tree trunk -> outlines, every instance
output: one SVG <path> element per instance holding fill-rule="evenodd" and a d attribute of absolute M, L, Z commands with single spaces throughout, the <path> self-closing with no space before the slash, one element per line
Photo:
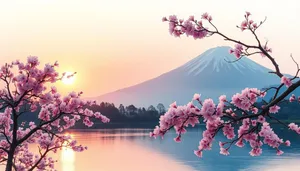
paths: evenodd
<path fill-rule="evenodd" d="M 11 148 L 8 154 L 8 157 L 5 171 L 12 171 L 13 167 L 13 160 L 15 149 L 14 145 L 12 143 Z"/>
<path fill-rule="evenodd" d="M 8 157 L 5 171 L 12 171 L 14 164 L 13 166 L 13 162 L 15 150 L 18 144 L 17 143 L 17 138 L 18 122 L 18 118 L 17 113 L 14 107 L 12 112 L 13 114 L 13 127 L 12 136 L 13 134 L 12 141 L 10 147 L 9 154 L 8 152 Z"/>

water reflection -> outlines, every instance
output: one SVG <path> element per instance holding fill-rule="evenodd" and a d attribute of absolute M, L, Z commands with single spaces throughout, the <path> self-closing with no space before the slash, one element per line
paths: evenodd
<path fill-rule="evenodd" d="M 107 171 L 162 171 L 168 170 L 177 171 L 191 171 L 196 170 L 191 167 L 171 158 L 166 155 L 140 144 L 139 142 L 148 141 L 149 133 L 150 130 L 122 129 L 116 129 L 112 130 L 108 130 L 78 131 L 72 132 L 74 138 L 81 144 L 88 146 L 88 150 L 80 153 L 69 153 L 69 151 L 63 151 L 59 154 L 61 159 L 57 164 L 57 170 L 68 171 L 85 171 L 83 170 L 96 171 L 100 170 Z M 53 156 L 57 158 L 59 156 Z"/>
<path fill-rule="evenodd" d="M 286 170 L 293 171 L 298 171 L 300 166 L 300 136 L 291 131 L 283 130 L 279 127 L 275 125 L 274 130 L 278 135 L 284 139 L 289 139 L 292 143 L 291 147 L 282 147 L 281 149 L 285 151 L 284 156 L 276 156 L 276 150 L 267 146 L 263 146 L 263 155 L 258 157 L 251 157 L 249 154 L 250 149 L 249 145 L 243 148 L 239 148 L 235 146 L 232 147 L 230 151 L 230 155 L 226 157 L 220 154 L 219 155 L 219 150 L 218 141 L 224 141 L 224 136 L 220 135 L 216 137 L 216 140 L 211 151 L 207 151 L 203 154 L 203 158 L 199 159 L 191 152 L 198 146 L 199 141 L 202 137 L 203 127 L 198 127 L 198 128 L 189 130 L 187 134 L 183 136 L 183 143 L 174 143 L 173 139 L 175 136 L 174 132 L 166 135 L 163 141 L 153 140 L 143 141 L 142 143 L 147 146 L 164 153 L 171 157 L 183 162 L 185 164 L 191 166 L 196 170 L 207 171 L 240 171 L 245 170 L 250 171 L 263 171 L 267 170 L 286 171 Z"/>
<path fill-rule="evenodd" d="M 249 155 L 250 147 L 240 148 L 234 146 L 230 151 L 231 155 L 227 157 L 219 154 L 218 141 L 223 141 L 226 139 L 222 136 L 218 136 L 212 150 L 204 153 L 204 158 L 200 159 L 193 154 L 193 150 L 197 147 L 202 136 L 203 127 L 189 130 L 187 134 L 183 138 L 183 143 L 174 143 L 175 132 L 171 132 L 165 136 L 164 140 L 158 139 L 153 139 L 149 138 L 149 132 L 152 129 L 104 129 L 91 131 L 77 132 L 73 133 L 77 140 L 89 146 L 89 150 L 83 153 L 76 153 L 76 157 L 83 156 L 91 156 L 90 161 L 79 160 L 80 163 L 75 163 L 76 171 L 80 171 L 81 163 L 86 163 L 90 170 L 94 170 L 93 165 L 86 162 L 95 161 L 94 157 L 97 158 L 96 163 L 101 163 L 100 170 L 116 171 L 137 171 L 141 170 L 150 171 L 161 171 L 170 170 L 187 171 L 191 170 L 204 171 L 232 171 L 239 170 L 252 171 L 260 170 L 265 171 L 277 169 L 276 171 L 283 170 L 300 170 L 298 165 L 300 156 L 300 137 L 291 132 L 283 131 L 279 129 L 275 130 L 281 137 L 292 141 L 292 148 L 288 147 L 282 148 L 285 152 L 284 156 L 276 156 L 276 152 L 274 149 L 265 147 L 263 155 L 259 157 L 252 157 Z"/>
<path fill-rule="evenodd" d="M 194 129 L 189 130 L 187 134 L 183 136 L 183 143 L 174 143 L 175 132 L 171 132 L 165 136 L 164 140 L 149 138 L 149 133 L 152 129 L 109 129 L 87 130 L 77 130 L 71 132 L 72 136 L 81 144 L 88 146 L 88 150 L 83 152 L 74 152 L 69 149 L 64 149 L 56 154 L 51 154 L 54 159 L 59 159 L 56 168 L 59 171 L 116 171 L 166 171 L 170 170 L 175 171 L 272 171 L 300 171 L 300 136 L 288 131 L 279 129 L 273 129 L 284 139 L 290 139 L 292 143 L 291 147 L 282 147 L 285 152 L 283 156 L 276 156 L 276 150 L 264 146 L 263 151 L 263 155 L 258 157 L 253 157 L 249 156 L 250 146 L 240 148 L 233 146 L 230 152 L 230 156 L 226 157 L 219 153 L 218 141 L 224 141 L 223 135 L 216 137 L 216 142 L 211 151 L 206 151 L 203 155 L 202 159 L 197 158 L 192 152 L 197 147 L 202 136 L 203 127 L 199 127 Z M 36 147 L 29 147 L 34 151 Z"/>

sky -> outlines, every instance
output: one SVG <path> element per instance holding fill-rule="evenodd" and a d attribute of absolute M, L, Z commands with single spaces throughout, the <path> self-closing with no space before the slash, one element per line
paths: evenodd
<path fill-rule="evenodd" d="M 163 16 L 175 15 L 185 19 L 192 15 L 199 19 L 203 13 L 207 12 L 212 15 L 214 24 L 218 27 L 220 31 L 236 39 L 255 44 L 253 37 L 249 32 L 242 32 L 235 26 L 240 24 L 246 11 L 252 12 L 254 21 L 259 21 L 267 17 L 266 23 L 259 29 L 258 34 L 262 41 L 269 40 L 269 45 L 273 50 L 273 56 L 278 62 L 283 72 L 291 74 L 295 73 L 296 67 L 289 56 L 292 52 L 295 59 L 300 62 L 299 40 L 300 36 L 300 0 L 294 0 L 210 0 L 112 0 L 32 0 L 8 1 L 0 0 L 0 64 L 18 59 L 25 61 L 28 55 L 38 56 L 42 63 L 52 63 L 56 61 L 60 63 L 59 71 L 77 72 L 74 84 L 58 84 L 59 90 L 63 92 L 78 91 L 83 91 L 85 97 L 92 97 L 133 85 L 158 76 L 179 66 L 199 55 L 209 48 L 226 45 L 234 46 L 234 44 L 226 42 L 217 36 L 201 40 L 195 40 L 191 38 L 175 38 L 168 33 L 168 24 L 160 21 Z M 254 56 L 250 58 L 271 69 L 271 64 L 267 59 L 260 56 Z"/>

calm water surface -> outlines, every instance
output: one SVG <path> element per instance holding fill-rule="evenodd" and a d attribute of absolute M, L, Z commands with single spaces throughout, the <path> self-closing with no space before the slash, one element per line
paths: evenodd
<path fill-rule="evenodd" d="M 204 153 L 202 159 L 197 158 L 192 151 L 197 148 L 203 127 L 199 127 L 188 131 L 183 137 L 183 142 L 179 143 L 174 142 L 175 133 L 171 132 L 162 140 L 149 138 L 149 133 L 152 129 L 101 129 L 85 131 L 86 130 L 75 130 L 69 133 L 82 144 L 88 146 L 88 150 L 80 153 L 65 149 L 54 156 L 59 161 L 56 165 L 57 170 L 62 171 L 233 171 L 237 170 L 242 171 L 254 171 L 258 170 L 267 171 L 300 171 L 300 137 L 291 132 L 284 131 L 278 128 L 276 131 L 284 139 L 289 138 L 292 143 L 291 147 L 282 148 L 285 152 L 283 156 L 275 156 L 276 152 L 274 149 L 265 147 L 263 150 L 263 155 L 259 157 L 253 157 L 249 156 L 250 147 L 246 147 L 242 148 L 234 147 L 230 150 L 230 156 L 224 156 L 219 154 L 219 147 L 217 143 L 220 140 L 224 140 L 223 136 L 220 134 L 213 149 Z"/>
<path fill-rule="evenodd" d="M 197 148 L 203 127 L 199 127 L 188 131 L 187 135 L 184 135 L 182 143 L 176 143 L 172 140 L 175 136 L 175 132 L 171 132 L 162 140 L 149 138 L 149 133 L 152 129 L 103 129 L 88 131 L 74 131 L 70 133 L 80 142 L 88 146 L 88 150 L 82 153 L 75 153 L 65 149 L 59 156 L 58 170 L 67 171 L 82 171 L 86 170 L 97 171 L 184 171 L 233 171 L 237 170 L 244 171 L 254 171 L 258 170 L 269 171 L 300 171 L 300 137 L 292 132 L 288 132 L 279 128 L 274 129 L 281 137 L 292 141 L 292 146 L 283 148 L 285 152 L 283 156 L 275 156 L 276 152 L 274 149 L 265 147 L 263 150 L 263 155 L 259 157 L 253 157 L 249 156 L 250 147 L 241 148 L 235 147 L 230 150 L 231 155 L 227 157 L 219 154 L 219 148 L 217 142 L 224 139 L 221 133 L 217 139 L 214 149 L 205 153 L 202 159 L 197 158 L 192 151 Z"/>

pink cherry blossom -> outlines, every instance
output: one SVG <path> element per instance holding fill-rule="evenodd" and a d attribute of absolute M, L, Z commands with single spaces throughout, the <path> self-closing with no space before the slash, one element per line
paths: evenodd
<path fill-rule="evenodd" d="M 227 149 L 223 148 L 220 148 L 220 154 L 227 155 L 229 155 L 230 154 Z"/>
<path fill-rule="evenodd" d="M 299 127 L 298 126 L 298 125 L 294 123 L 291 123 L 288 125 L 290 129 L 297 132 Z"/>
<path fill-rule="evenodd" d="M 258 112 L 258 108 L 254 107 L 251 109 L 254 114 L 257 114 Z"/>
<path fill-rule="evenodd" d="M 194 18 L 194 16 L 190 16 L 188 20 L 192 21 L 196 20 Z"/>
<path fill-rule="evenodd" d="M 222 95 L 219 97 L 219 101 L 222 102 L 226 102 L 226 95 Z"/>
<path fill-rule="evenodd" d="M 279 151 L 278 149 L 276 154 L 278 155 L 282 155 L 284 152 L 280 150 Z"/>
<path fill-rule="evenodd" d="M 174 138 L 174 141 L 177 142 L 181 142 L 181 140 L 180 136 L 176 136 L 178 137 Z"/>
<path fill-rule="evenodd" d="M 261 116 L 258 116 L 257 122 L 262 123 L 266 122 L 265 121 L 265 117 L 264 117 L 260 115 Z"/>
<path fill-rule="evenodd" d="M 292 94 L 292 95 L 289 99 L 290 102 L 292 102 L 296 100 L 296 98 L 294 94 Z"/>
<path fill-rule="evenodd" d="M 194 153 L 196 156 L 201 157 L 202 157 L 202 151 L 200 150 L 195 150 Z"/>
<path fill-rule="evenodd" d="M 194 94 L 193 100 L 201 101 L 200 100 L 201 95 L 199 94 Z"/>
<path fill-rule="evenodd" d="M 262 149 L 260 148 L 254 148 L 248 153 L 252 156 L 260 156 L 262 153 Z"/>
<path fill-rule="evenodd" d="M 209 14 L 208 13 L 204 13 L 203 15 L 202 13 L 202 19 L 206 19 L 207 20 L 209 18 Z"/>
<path fill-rule="evenodd" d="M 163 22 L 168 21 L 166 17 L 163 17 L 162 20 Z"/>
<path fill-rule="evenodd" d="M 282 76 L 281 79 L 281 83 L 285 85 L 287 86 L 285 87 L 290 87 L 292 85 L 292 81 L 288 78 L 284 76 Z"/>
<path fill-rule="evenodd" d="M 240 58 L 242 56 L 243 50 L 244 49 L 242 45 L 238 44 L 236 44 L 235 47 L 235 49 L 231 49 L 229 52 L 234 54 L 237 58 Z"/>
<path fill-rule="evenodd" d="M 247 22 L 246 20 L 242 22 L 240 27 L 243 32 L 248 26 L 248 20 Z"/>
<path fill-rule="evenodd" d="M 257 120 L 251 120 L 251 124 L 252 126 L 256 126 L 257 124 Z"/>
<path fill-rule="evenodd" d="M 244 145 L 243 140 L 238 140 L 240 141 L 237 141 L 235 145 L 239 147 L 243 147 Z"/>
<path fill-rule="evenodd" d="M 291 144 L 292 143 L 288 140 L 286 140 L 285 144 L 286 146 L 290 146 Z"/>
<path fill-rule="evenodd" d="M 252 14 L 250 12 L 246 11 L 246 17 L 248 17 Z"/>
<path fill-rule="evenodd" d="M 275 105 L 273 107 L 272 105 L 269 109 L 269 112 L 272 113 L 278 113 L 278 112 L 280 108 L 279 106 Z"/>

